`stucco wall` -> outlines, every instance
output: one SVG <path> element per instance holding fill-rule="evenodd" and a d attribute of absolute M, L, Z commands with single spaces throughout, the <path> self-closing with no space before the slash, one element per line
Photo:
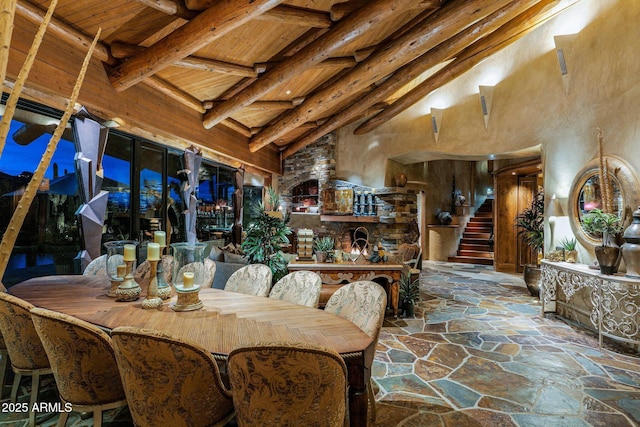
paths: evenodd
<path fill-rule="evenodd" d="M 440 158 L 459 158 L 463 156 L 488 158 L 506 153 L 528 155 L 539 148 L 544 162 L 545 193 L 549 202 L 553 196 L 566 202 L 574 176 L 584 164 L 597 155 L 596 129 L 600 127 L 604 131 L 605 153 L 617 155 L 627 160 L 636 173 L 640 168 L 640 119 L 640 58 L 637 48 L 640 37 L 640 2 L 625 0 L 581 0 L 560 15 L 480 64 L 453 82 L 434 92 L 400 115 L 366 135 L 356 137 L 352 133 L 359 122 L 338 132 L 337 160 L 337 174 L 373 186 L 383 185 L 386 158 L 402 159 L 405 163 Z M 484 126 L 478 92 L 479 85 L 495 85 L 488 127 Z M 563 82 L 555 49 L 554 37 L 574 33 L 573 37 L 560 37 L 568 69 L 568 74 Z M 553 232 L 546 233 L 546 248 L 552 248 L 566 230 L 567 220 L 559 217 Z M 430 108 L 444 108 L 437 144 L 431 129 Z M 592 248 L 581 248 L 581 262 L 591 262 Z"/>

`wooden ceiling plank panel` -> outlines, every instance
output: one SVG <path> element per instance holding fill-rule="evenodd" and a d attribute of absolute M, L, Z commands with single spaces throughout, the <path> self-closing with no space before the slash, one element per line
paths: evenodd
<path fill-rule="evenodd" d="M 368 7 L 370 0 L 351 0 L 349 1 L 336 4 L 331 7 L 330 17 L 332 21 L 338 21 L 350 14 L 359 9 Z M 441 7 L 444 0 L 424 0 L 420 1 L 414 2 L 407 8 L 423 9 L 432 8 L 437 8 Z"/>
<path fill-rule="evenodd" d="M 317 28 L 328 28 L 332 25 L 332 21 L 328 13 L 286 5 L 280 5 L 255 18 L 259 20 L 265 20 L 282 23 Z"/>
<path fill-rule="evenodd" d="M 330 29 L 323 37 L 315 40 L 298 52 L 264 73 L 250 86 L 230 99 L 208 111 L 203 118 L 203 125 L 207 128 L 211 128 L 240 109 L 256 101 L 262 96 L 306 69 L 329 58 L 334 51 L 365 33 L 374 29 L 377 23 L 398 13 L 402 12 L 403 8 L 412 3 L 412 0 L 378 0 L 371 3 L 365 8 L 359 10 L 350 15 Z"/>
<path fill-rule="evenodd" d="M 237 64 L 233 64 L 223 61 L 193 56 L 189 56 L 171 64 L 174 66 L 235 75 L 249 77 L 254 77 L 258 75 L 254 68 Z M 143 47 L 129 44 L 117 41 L 115 41 L 110 45 L 111 55 L 115 58 L 121 59 L 130 57 L 146 49 Z"/>
<path fill-rule="evenodd" d="M 176 61 L 184 58 L 207 45 L 207 44 L 246 23 L 279 4 L 283 0 L 223 0 L 206 10 L 162 40 L 116 67 L 109 72 L 109 78 L 116 91 L 122 91 L 152 75 Z"/>
<path fill-rule="evenodd" d="M 86 51 L 92 43 L 92 38 L 73 28 L 53 16 L 48 26 L 47 31 L 70 44 L 76 47 L 81 47 Z M 47 12 L 25 0 L 17 1 L 15 12 L 38 26 Z M 94 49 L 94 56 L 103 62 L 110 64 L 114 64 L 115 60 L 110 56 L 108 48 L 99 42 Z"/>
<path fill-rule="evenodd" d="M 343 98 L 361 90 L 391 73 L 396 69 L 416 58 L 474 23 L 508 4 L 508 0 L 478 0 L 473 2 L 455 1 L 448 3 L 400 37 L 382 45 L 368 58 L 353 68 L 340 80 L 322 90 L 316 92 L 306 98 L 302 105 L 291 111 L 281 119 L 277 120 L 251 139 L 250 150 L 254 152 L 269 144 L 294 128 L 300 123 L 311 121 L 322 116 Z"/>

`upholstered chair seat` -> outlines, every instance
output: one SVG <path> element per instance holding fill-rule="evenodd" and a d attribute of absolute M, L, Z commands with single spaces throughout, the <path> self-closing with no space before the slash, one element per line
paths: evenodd
<path fill-rule="evenodd" d="M 127 402 L 119 373 L 111 340 L 108 334 L 94 325 L 65 314 L 40 308 L 32 308 L 31 314 L 36 330 L 39 335 L 51 364 L 63 407 L 69 402 L 73 411 L 84 412 L 93 412 L 94 426 L 102 426 L 102 411 L 126 406 Z M 68 416 L 68 411 L 61 411 L 58 426 L 65 426 Z"/>
<path fill-rule="evenodd" d="M 134 273 L 134 279 L 140 286 L 145 294 L 150 282 L 150 274 L 151 268 L 149 262 L 146 260 L 138 265 Z M 163 271 L 163 276 L 166 283 L 172 284 L 172 279 L 173 255 L 162 255 L 161 260 Z M 160 266 L 156 267 L 160 269 Z"/>
<path fill-rule="evenodd" d="M 347 403 L 347 372 L 345 364 L 340 355 L 332 350 L 307 344 L 283 343 L 270 343 L 236 349 L 230 352 L 228 360 L 229 376 L 238 425 L 242 427 L 263 426 L 307 426 L 336 427 L 344 425 Z"/>
<path fill-rule="evenodd" d="M 263 264 L 249 264 L 239 269 L 230 276 L 225 286 L 224 290 L 246 294 L 268 297 L 272 282 L 272 273 L 269 267 Z"/>
<path fill-rule="evenodd" d="M 209 258 L 205 258 L 203 263 L 197 262 L 192 263 L 182 266 L 178 272 L 178 278 L 185 272 L 192 272 L 197 273 L 199 269 L 203 279 L 201 284 L 201 288 L 211 288 L 213 283 L 214 275 L 215 277 L 216 266 L 215 262 Z"/>
<path fill-rule="evenodd" d="M 96 275 L 100 274 L 107 275 L 106 263 L 107 259 L 107 255 L 105 254 L 96 258 L 89 262 L 89 263 L 86 267 L 83 272 L 84 275 Z"/>
<path fill-rule="evenodd" d="M 0 330 L 2 334 L 15 376 L 11 393 L 11 401 L 16 403 L 18 391 L 23 375 L 32 377 L 29 408 L 32 408 L 37 401 L 41 376 L 53 373 L 46 353 L 32 321 L 30 311 L 34 307 L 30 303 L 6 293 L 0 293 Z M 34 427 L 36 411 L 29 411 L 29 425 Z"/>
<path fill-rule="evenodd" d="M 159 332 L 131 327 L 118 327 L 111 332 L 121 377 L 134 423 L 137 427 L 175 426 L 223 426 L 234 416 L 232 396 L 223 384 L 216 362 L 211 354 L 197 344 Z"/>
<path fill-rule="evenodd" d="M 376 345 L 378 340 L 384 319 L 387 298 L 386 293 L 382 286 L 372 281 L 357 281 L 343 286 L 334 293 L 326 304 L 325 311 L 329 312 L 350 320 L 371 337 Z M 372 416 L 375 422 L 376 415 L 375 398 L 373 393 L 372 380 L 370 379 L 367 385 L 368 396 L 372 409 Z M 366 362 L 370 367 L 373 362 L 374 353 L 372 352 Z"/>
<path fill-rule="evenodd" d="M 322 287 L 322 279 L 317 273 L 309 271 L 296 271 L 286 275 L 274 285 L 269 294 L 269 298 L 275 298 L 310 307 L 317 307 Z"/>

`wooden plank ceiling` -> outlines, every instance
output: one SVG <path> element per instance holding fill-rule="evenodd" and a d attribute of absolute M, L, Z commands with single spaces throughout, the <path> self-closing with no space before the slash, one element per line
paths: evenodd
<path fill-rule="evenodd" d="M 274 143 L 286 157 L 331 131 L 368 116 L 356 133 L 368 132 L 412 105 L 431 91 L 454 78 L 548 17 L 576 0 L 239 0 L 59 0 L 54 16 L 59 36 L 74 39 L 89 38 L 102 27 L 101 45 L 96 56 L 104 62 L 109 81 L 119 93 L 139 84 L 147 85 L 200 113 L 204 127 L 225 126 L 244 136 L 252 153 Z M 17 14 L 35 21 L 39 10 L 46 10 L 51 0 L 18 0 Z M 441 71 L 417 84 L 420 75 L 445 64 Z"/>

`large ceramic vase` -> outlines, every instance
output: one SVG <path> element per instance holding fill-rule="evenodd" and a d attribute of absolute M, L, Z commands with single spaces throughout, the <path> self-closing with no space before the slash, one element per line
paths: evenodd
<path fill-rule="evenodd" d="M 623 235 L 625 242 L 621 247 L 622 257 L 624 260 L 626 268 L 626 276 L 634 278 L 640 278 L 640 207 L 635 211 L 633 213 L 633 221 L 625 231 Z"/>
<path fill-rule="evenodd" d="M 532 296 L 539 298 L 540 294 L 541 280 L 541 269 L 538 265 L 528 264 L 524 268 L 524 280 L 528 290 Z"/>

